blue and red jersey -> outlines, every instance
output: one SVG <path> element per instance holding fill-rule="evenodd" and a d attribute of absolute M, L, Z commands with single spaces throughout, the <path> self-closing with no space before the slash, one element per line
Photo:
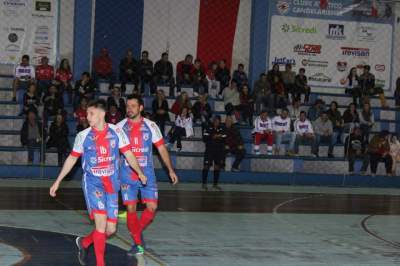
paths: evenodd
<path fill-rule="evenodd" d="M 161 133 L 157 125 L 153 122 L 143 117 L 139 122 L 135 123 L 126 118 L 117 124 L 129 138 L 131 150 L 137 159 L 142 170 L 148 179 L 147 186 L 151 186 L 156 184 L 156 179 L 153 160 L 152 147 L 154 145 L 158 147 L 164 144 L 164 141 Z M 137 184 L 138 178 L 137 172 L 133 171 L 125 159 L 124 160 L 121 169 L 121 184 Z"/>
<path fill-rule="evenodd" d="M 130 145 L 129 140 L 121 128 L 111 124 L 106 124 L 106 128 L 104 130 L 100 131 L 90 127 L 78 133 L 76 137 L 73 149 L 70 155 L 77 157 L 82 156 L 82 168 L 84 173 L 83 180 L 96 186 L 103 186 L 106 193 L 113 193 L 118 192 L 120 187 L 119 180 L 120 152 L 123 153 L 130 149 Z"/>

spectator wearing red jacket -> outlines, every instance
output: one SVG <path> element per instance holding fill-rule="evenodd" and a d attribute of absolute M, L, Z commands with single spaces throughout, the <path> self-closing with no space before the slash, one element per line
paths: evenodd
<path fill-rule="evenodd" d="M 48 64 L 49 60 L 46 56 L 45 56 L 41 58 L 41 63 L 40 65 L 36 67 L 35 71 L 37 82 L 37 89 L 38 89 L 37 93 L 39 97 L 40 97 L 42 93 L 47 93 L 48 89 L 51 84 L 53 79 L 54 79 L 54 67 Z"/>
<path fill-rule="evenodd" d="M 193 56 L 189 54 L 187 55 L 186 55 L 184 60 L 178 62 L 176 70 L 176 75 L 177 89 L 179 93 L 181 88 L 181 87 L 185 85 L 187 86 L 191 86 L 192 84 L 191 76 L 193 72 L 194 68 L 193 63 Z"/>
<path fill-rule="evenodd" d="M 176 100 L 171 108 L 171 112 L 175 114 L 175 115 L 179 115 L 181 112 L 182 108 L 186 107 L 187 109 L 188 107 L 189 112 L 191 112 L 192 106 L 192 105 L 189 98 L 187 93 L 186 92 L 182 92 L 177 98 Z"/>
<path fill-rule="evenodd" d="M 102 48 L 100 54 L 94 61 L 94 72 L 96 79 L 104 79 L 110 81 L 114 80 L 113 79 L 113 75 L 112 60 L 109 54 L 109 52 L 107 48 Z"/>
<path fill-rule="evenodd" d="M 74 117 L 76 118 L 77 126 L 76 130 L 79 132 L 84 129 L 87 128 L 87 108 L 88 102 L 86 98 L 82 98 L 80 101 L 80 106 L 76 109 L 74 113 Z"/>
<path fill-rule="evenodd" d="M 62 59 L 60 63 L 60 65 L 56 72 L 56 76 L 55 77 L 56 83 L 59 87 L 59 91 L 61 96 L 63 96 L 64 104 L 70 103 L 72 98 L 71 96 L 72 90 L 71 82 L 72 80 L 73 75 L 71 69 L 68 59 Z"/>

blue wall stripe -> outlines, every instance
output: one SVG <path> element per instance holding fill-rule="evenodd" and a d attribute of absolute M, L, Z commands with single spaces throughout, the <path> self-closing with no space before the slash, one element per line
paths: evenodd
<path fill-rule="evenodd" d="M 250 47 L 249 81 L 251 85 L 257 80 L 259 75 L 266 70 L 267 39 L 268 35 L 268 22 L 269 2 L 264 0 L 252 0 L 252 11 L 251 24 Z"/>
<path fill-rule="evenodd" d="M 142 38 L 143 22 L 144 4 L 143 0 L 121 0 L 117 1 L 101 0 L 96 0 L 94 46 L 94 56 L 98 55 L 99 51 L 104 47 L 109 49 L 113 62 L 113 68 L 115 73 L 117 73 L 120 60 L 125 54 L 128 48 L 131 48 L 136 58 L 140 57 L 141 50 Z"/>
<path fill-rule="evenodd" d="M 84 71 L 89 71 L 91 61 L 90 57 L 90 53 L 91 39 L 90 41 L 91 33 L 92 4 L 92 0 L 87 0 L 85 1 L 75 1 L 74 16 L 74 47 L 73 52 L 74 58 L 73 62 L 74 68 L 74 78 L 79 80 L 80 74 Z"/>

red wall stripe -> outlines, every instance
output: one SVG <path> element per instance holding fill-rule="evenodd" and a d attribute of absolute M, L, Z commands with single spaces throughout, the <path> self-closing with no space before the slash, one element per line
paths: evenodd
<path fill-rule="evenodd" d="M 211 61 L 216 60 L 226 59 L 229 68 L 231 65 L 233 45 L 240 0 L 201 0 L 200 4 L 199 25 L 198 38 L 197 57 L 201 59 L 204 65 L 208 65 Z"/>

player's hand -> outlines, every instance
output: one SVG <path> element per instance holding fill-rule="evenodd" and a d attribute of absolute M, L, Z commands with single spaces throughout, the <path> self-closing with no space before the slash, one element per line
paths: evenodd
<path fill-rule="evenodd" d="M 59 187 L 59 183 L 58 182 L 54 182 L 52 186 L 51 185 L 49 193 L 51 197 L 56 197 L 56 193 Z"/>
<path fill-rule="evenodd" d="M 173 185 L 176 185 L 179 181 L 178 177 L 175 172 L 176 171 L 172 171 L 168 173 L 170 174 L 169 175 Z"/>
<path fill-rule="evenodd" d="M 143 185 L 146 185 L 147 183 L 147 178 L 144 174 L 140 174 L 139 177 L 140 180 Z"/>

